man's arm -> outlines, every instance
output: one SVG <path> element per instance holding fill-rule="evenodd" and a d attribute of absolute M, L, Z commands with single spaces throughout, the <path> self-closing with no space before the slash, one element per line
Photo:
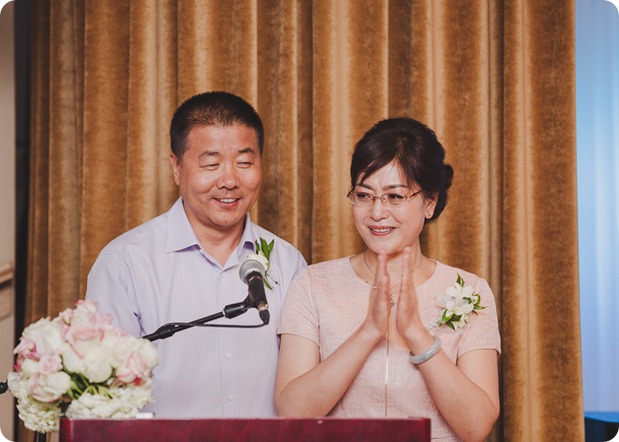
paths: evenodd
<path fill-rule="evenodd" d="M 97 303 L 99 312 L 112 314 L 115 324 L 133 335 L 138 337 L 144 334 L 139 322 L 139 314 L 134 286 L 130 270 L 126 264 L 111 254 L 100 254 L 90 271 L 88 276 L 86 298 Z"/>

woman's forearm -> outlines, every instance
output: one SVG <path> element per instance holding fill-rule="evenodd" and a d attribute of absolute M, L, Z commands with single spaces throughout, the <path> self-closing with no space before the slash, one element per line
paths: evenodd
<path fill-rule="evenodd" d="M 450 426 L 462 439 L 467 441 L 484 440 L 491 430 L 498 417 L 500 409 L 498 391 L 498 371 L 496 359 L 496 352 L 492 350 L 476 350 L 463 355 L 456 366 L 442 351 L 428 361 L 418 366 L 429 391 L 437 407 Z"/>
<path fill-rule="evenodd" d="M 302 352 L 298 345 L 298 337 L 282 336 L 282 340 L 275 395 L 275 404 L 279 415 L 291 417 L 315 417 L 327 415 L 348 389 L 365 363 L 370 353 L 381 338 L 381 334 L 371 328 L 363 326 L 356 331 L 333 353 L 323 361 L 319 361 L 319 355 L 311 367 L 311 362 L 299 362 L 297 353 Z"/>

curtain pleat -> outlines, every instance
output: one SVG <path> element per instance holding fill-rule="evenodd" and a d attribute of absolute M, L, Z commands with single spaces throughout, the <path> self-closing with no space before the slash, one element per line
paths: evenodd
<path fill-rule="evenodd" d="M 313 179 L 311 174 L 312 156 L 312 43 L 311 35 L 312 17 L 312 2 L 308 0 L 296 2 L 272 0 L 258 2 L 257 20 L 259 24 L 257 38 L 258 62 L 258 109 L 265 125 L 265 149 L 263 157 L 264 182 L 256 218 L 264 227 L 281 235 L 296 245 L 306 257 L 311 255 L 311 224 L 312 202 L 306 197 L 312 194 Z"/>
<path fill-rule="evenodd" d="M 505 351 L 503 359 L 504 410 L 505 432 L 527 439 L 555 433 L 560 427 L 575 440 L 584 440 L 582 429 L 570 430 L 566 422 L 577 422 L 583 418 L 578 286 L 576 182 L 574 5 L 558 2 L 553 9 L 534 1 L 505 2 L 505 37 L 504 188 L 503 323 L 503 339 Z"/>
<path fill-rule="evenodd" d="M 169 162 L 169 146 L 166 139 L 165 121 L 169 121 L 177 103 L 175 74 L 164 61 L 170 58 L 164 49 L 170 50 L 169 46 L 160 49 L 159 42 L 162 25 L 159 10 L 166 12 L 163 7 L 157 9 L 157 3 L 147 0 L 130 2 L 128 81 L 127 98 L 128 102 L 127 123 L 127 138 L 124 142 L 127 153 L 127 174 L 126 178 L 127 192 L 127 225 L 136 225 L 157 215 L 167 208 L 173 195 L 169 190 L 175 187 L 170 171 Z"/>
<path fill-rule="evenodd" d="M 580 359 L 575 176 L 574 5 L 562 0 L 467 1 L 425 0 L 112 0 L 34 1 L 31 43 L 31 180 L 27 323 L 63 310 L 84 294 L 87 274 L 101 248 L 114 237 L 168 209 L 178 194 L 169 168 L 169 122 L 178 103 L 205 90 L 226 90 L 242 96 L 257 108 L 266 127 L 262 195 L 251 213 L 253 219 L 297 246 L 311 263 L 343 256 L 362 250 L 347 199 L 350 156 L 355 142 L 378 120 L 391 116 L 411 115 L 435 129 L 456 172 L 447 208 L 440 220 L 427 226 L 422 236 L 424 251 L 431 257 L 474 272 L 487 279 L 496 295 L 502 334 L 501 379 L 502 415 L 490 440 L 553 440 L 557 436 L 584 440 Z"/>
<path fill-rule="evenodd" d="M 48 302 L 52 305 L 58 305 L 66 302 L 66 295 L 62 292 L 67 291 L 72 295 L 78 288 L 80 263 L 79 244 L 76 240 L 80 235 L 80 211 L 81 175 L 80 152 L 78 148 L 78 122 L 76 118 L 80 104 L 77 99 L 79 92 L 74 86 L 77 74 L 74 63 L 75 42 L 72 29 L 61 24 L 66 20 L 71 21 L 73 17 L 73 5 L 69 3 L 51 3 L 50 13 L 51 19 L 51 40 L 59 43 L 50 46 L 50 69 L 49 86 L 50 102 L 54 104 L 54 111 L 49 114 L 49 162 L 45 167 L 49 167 L 48 196 L 48 214 L 49 244 L 48 255 L 50 275 L 48 282 Z"/>
<path fill-rule="evenodd" d="M 49 227 L 48 223 L 49 197 L 49 146 L 50 96 L 49 80 L 50 70 L 49 37 L 50 33 L 50 5 L 46 2 L 38 2 L 33 5 L 33 15 L 31 21 L 31 51 L 30 55 L 32 68 L 30 78 L 32 93 L 30 97 L 31 124 L 30 139 L 32 148 L 30 168 L 28 253 L 27 300 L 25 304 L 25 324 L 29 323 L 48 314 L 49 248 Z M 74 299 L 80 293 L 69 293 L 68 299 Z M 69 286 L 65 290 L 70 291 L 73 287 Z"/>
<path fill-rule="evenodd" d="M 135 176 L 128 180 L 131 152 L 127 148 L 129 111 L 128 107 L 129 73 L 130 11 L 129 2 L 85 2 L 84 60 L 83 141 L 82 229 L 81 234 L 84 247 L 82 272 L 84 277 L 100 249 L 103 238 L 113 237 L 128 227 L 128 194 Z M 81 287 L 86 287 L 83 281 Z"/>

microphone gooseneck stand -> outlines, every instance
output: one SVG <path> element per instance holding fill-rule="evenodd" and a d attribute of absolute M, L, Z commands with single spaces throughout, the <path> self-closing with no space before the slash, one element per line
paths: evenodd
<path fill-rule="evenodd" d="M 266 273 L 266 269 L 261 262 L 249 257 L 240 267 L 239 272 L 239 276 L 243 282 L 248 285 L 249 292 L 245 300 L 241 302 L 228 305 L 220 312 L 214 314 L 188 323 L 169 323 L 160 327 L 154 332 L 142 338 L 152 341 L 168 338 L 177 332 L 183 330 L 196 326 L 222 327 L 231 328 L 257 328 L 269 324 L 270 316 L 268 309 L 268 305 L 264 291 L 264 280 Z M 256 308 L 263 323 L 259 325 L 242 325 L 208 324 L 208 322 L 225 317 L 231 319 L 244 313 L 250 308 Z"/>
<path fill-rule="evenodd" d="M 228 305 L 221 311 L 203 318 L 198 319 L 187 323 L 183 323 L 177 322 L 165 324 L 160 327 L 154 332 L 148 335 L 142 337 L 152 342 L 153 341 L 164 339 L 173 336 L 176 332 L 197 326 L 200 327 L 204 326 L 234 328 L 258 328 L 267 325 L 269 321 L 269 317 L 260 316 L 264 323 L 257 325 L 237 325 L 215 324 L 209 324 L 207 323 L 223 317 L 230 319 L 240 315 L 246 312 L 251 307 L 251 303 L 246 299 L 245 301 Z"/>

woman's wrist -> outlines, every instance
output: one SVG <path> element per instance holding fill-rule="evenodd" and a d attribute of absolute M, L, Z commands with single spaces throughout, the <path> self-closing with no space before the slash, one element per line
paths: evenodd
<path fill-rule="evenodd" d="M 427 347 L 432 344 L 433 339 L 433 335 L 430 334 L 423 324 L 419 326 L 410 326 L 402 335 L 406 341 L 408 346 L 412 350 L 419 350 Z"/>
<path fill-rule="evenodd" d="M 436 355 L 440 351 L 441 345 L 441 341 L 439 337 L 435 335 L 434 340 L 431 346 L 426 349 L 426 350 L 419 354 L 415 354 L 411 351 L 409 355 L 410 362 L 416 365 L 422 364 L 430 359 Z"/>
<path fill-rule="evenodd" d="M 378 328 L 373 324 L 365 322 L 357 330 L 357 334 L 361 340 L 366 341 L 371 344 L 374 345 L 385 335 L 385 331 Z"/>

